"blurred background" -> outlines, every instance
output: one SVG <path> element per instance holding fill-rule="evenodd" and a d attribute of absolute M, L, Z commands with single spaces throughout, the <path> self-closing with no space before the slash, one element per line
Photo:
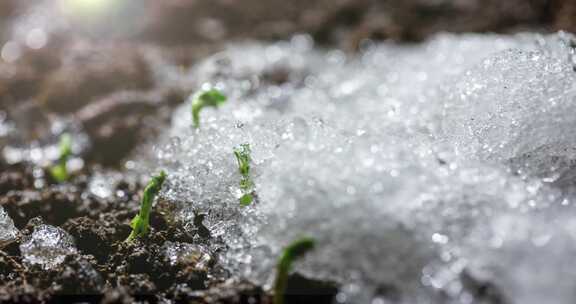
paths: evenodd
<path fill-rule="evenodd" d="M 506 32 L 524 30 L 574 30 L 576 26 L 576 2 L 569 0 L 408 0 L 401 1 L 385 0 L 204 0 L 51 0 L 1 0 L 0 5 L 0 21 L 2 25 L 2 39 L 5 43 L 11 40 L 22 43 L 31 48 L 38 48 L 57 37 L 61 38 L 74 36 L 99 40 L 119 39 L 173 46 L 243 39 L 276 39 L 288 37 L 294 33 L 309 33 L 319 42 L 353 49 L 361 39 L 393 39 L 403 41 L 421 40 L 438 31 L 461 32 Z"/>
<path fill-rule="evenodd" d="M 295 34 L 305 33 L 320 47 L 339 48 L 347 52 L 355 52 L 365 43 L 384 40 L 412 43 L 423 40 L 437 32 L 489 32 L 506 33 L 524 31 L 548 32 L 557 30 L 576 31 L 576 1 L 569 0 L 327 0 L 49 0 L 0 0 L 0 148 L 8 141 L 14 146 L 29 147 L 31 142 L 41 146 L 43 141 L 57 142 L 54 136 L 66 129 L 81 129 L 91 147 L 83 150 L 85 161 L 113 167 L 145 138 L 157 131 L 160 121 L 169 119 L 171 108 L 183 101 L 194 87 L 194 83 L 177 76 L 200 59 L 216 52 L 226 44 L 249 40 L 268 40 L 289 39 Z M 27 157 L 22 151 L 12 149 L 1 154 L 0 163 L 16 163 Z"/>

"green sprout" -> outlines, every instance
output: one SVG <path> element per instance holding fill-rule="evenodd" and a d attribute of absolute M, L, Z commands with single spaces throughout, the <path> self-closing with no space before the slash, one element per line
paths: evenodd
<path fill-rule="evenodd" d="M 125 241 L 130 242 L 134 240 L 135 238 L 143 236 L 147 234 L 149 230 L 149 225 L 150 213 L 154 199 L 160 190 L 166 178 L 166 174 L 163 170 L 157 175 L 152 177 L 152 178 L 146 187 L 143 196 L 139 212 L 131 221 L 132 232 Z"/>
<path fill-rule="evenodd" d="M 243 194 L 240 198 L 240 204 L 243 206 L 247 206 L 251 204 L 253 200 L 253 195 L 252 195 L 254 184 L 250 178 L 250 169 L 251 155 L 250 157 L 251 150 L 249 144 L 246 143 L 234 148 L 234 153 L 238 164 L 239 172 L 242 177 L 240 183 L 240 188 Z"/>
<path fill-rule="evenodd" d="M 253 197 L 251 193 L 246 193 L 242 195 L 239 200 L 241 206 L 246 207 L 244 206 L 249 206 L 252 202 L 253 201 Z"/>
<path fill-rule="evenodd" d="M 72 154 L 71 145 L 72 147 L 72 141 L 71 136 L 67 133 L 63 133 L 60 138 L 59 147 L 60 153 L 58 161 L 56 164 L 49 168 L 49 171 L 54 180 L 60 183 L 67 181 L 70 177 L 67 169 L 67 164 L 68 160 Z"/>
<path fill-rule="evenodd" d="M 199 128 L 200 124 L 200 114 L 201 110 L 205 107 L 212 107 L 216 108 L 223 104 L 228 98 L 220 91 L 216 89 L 209 89 L 207 90 L 203 90 L 196 93 L 192 96 L 192 112 L 193 124 L 195 128 Z"/>
<path fill-rule="evenodd" d="M 274 286 L 274 295 L 273 304 L 284 304 L 284 298 L 287 285 L 288 277 L 292 267 L 292 265 L 296 260 L 301 258 L 315 247 L 315 243 L 314 239 L 308 237 L 304 237 L 294 241 L 285 248 L 277 264 L 277 271 Z"/>

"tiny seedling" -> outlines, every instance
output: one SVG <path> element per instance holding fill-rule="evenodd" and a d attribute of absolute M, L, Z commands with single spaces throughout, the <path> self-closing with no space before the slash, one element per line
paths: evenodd
<path fill-rule="evenodd" d="M 193 124 L 195 128 L 199 128 L 200 124 L 200 114 L 201 110 L 205 107 L 212 107 L 216 108 L 223 104 L 228 98 L 220 91 L 216 89 L 209 89 L 207 90 L 203 90 L 196 93 L 192 96 L 192 112 Z"/>
<path fill-rule="evenodd" d="M 277 264 L 276 275 L 274 286 L 274 304 L 284 304 L 284 300 L 288 277 L 292 267 L 292 265 L 297 259 L 301 258 L 315 247 L 315 243 L 314 239 L 308 237 L 304 237 L 294 241 L 285 248 Z"/>
<path fill-rule="evenodd" d="M 67 168 L 67 164 L 68 160 L 72 154 L 71 145 L 72 147 L 72 141 L 71 136 L 67 133 L 63 133 L 60 138 L 59 147 L 60 153 L 58 161 L 56 164 L 49 168 L 49 171 L 54 180 L 60 183 L 66 182 L 69 178 L 69 174 Z"/>
<path fill-rule="evenodd" d="M 243 206 L 247 206 L 251 204 L 253 200 L 252 192 L 254 184 L 250 178 L 250 166 L 251 158 L 250 154 L 251 152 L 249 144 L 246 143 L 234 148 L 234 153 L 238 164 L 239 172 L 242 177 L 240 183 L 240 188 L 243 194 L 240 198 L 240 204 Z"/>
<path fill-rule="evenodd" d="M 139 212 L 131 221 L 132 232 L 125 241 L 130 242 L 134 240 L 135 238 L 143 236 L 147 234 L 149 230 L 149 225 L 150 213 L 154 199 L 160 190 L 166 178 L 166 173 L 162 170 L 157 176 L 153 176 L 151 180 L 145 188 Z"/>
<path fill-rule="evenodd" d="M 234 149 L 234 154 L 236 157 L 238 164 L 240 174 L 244 177 L 248 177 L 250 170 L 250 163 L 251 159 L 250 155 L 251 151 L 250 146 L 248 143 L 244 143 L 235 148 Z"/>

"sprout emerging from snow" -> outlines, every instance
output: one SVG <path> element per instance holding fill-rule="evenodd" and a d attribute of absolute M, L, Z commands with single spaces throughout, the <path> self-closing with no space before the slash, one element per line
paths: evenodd
<path fill-rule="evenodd" d="M 235 148 L 233 152 L 237 160 L 238 164 L 239 171 L 242 177 L 240 183 L 240 188 L 243 194 L 240 199 L 240 204 L 243 206 L 247 206 L 251 204 L 253 200 L 252 192 L 254 184 L 250 178 L 250 163 L 251 159 L 250 152 L 251 152 L 249 144 L 245 143 Z"/>
<path fill-rule="evenodd" d="M 303 237 L 293 242 L 285 248 L 277 264 L 277 271 L 274 286 L 274 304 L 284 304 L 284 297 L 289 273 L 291 269 L 293 262 L 302 257 L 316 246 L 314 239 L 307 237 Z"/>
<path fill-rule="evenodd" d="M 60 155 L 57 164 L 53 165 L 49 170 L 50 174 L 57 182 L 61 183 L 67 181 L 69 178 L 69 174 L 67 168 L 67 163 L 72 153 L 71 145 L 72 147 L 72 141 L 71 136 L 67 133 L 61 134 L 59 145 Z"/>
<path fill-rule="evenodd" d="M 223 93 L 216 89 L 211 89 L 207 90 L 203 90 L 196 93 L 192 96 L 192 112 L 193 124 L 195 128 L 199 128 L 200 124 L 200 114 L 201 110 L 205 107 L 212 107 L 216 108 L 223 104 L 227 99 Z"/>
<path fill-rule="evenodd" d="M 154 176 L 145 188 L 143 196 L 139 213 L 133 218 L 131 222 L 132 232 L 125 241 L 130 242 L 134 240 L 135 238 L 143 236 L 147 234 L 149 230 L 149 225 L 150 213 L 154 199 L 160 190 L 166 178 L 166 174 L 163 170 L 156 176 Z"/>

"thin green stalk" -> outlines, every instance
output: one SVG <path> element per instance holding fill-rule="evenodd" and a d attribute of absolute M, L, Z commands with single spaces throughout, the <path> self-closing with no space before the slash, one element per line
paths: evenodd
<path fill-rule="evenodd" d="M 304 237 L 292 242 L 292 243 L 285 248 L 277 264 L 277 269 L 274 285 L 274 293 L 273 304 L 284 304 L 284 300 L 288 277 L 292 267 L 292 265 L 296 260 L 301 258 L 315 247 L 315 240 L 308 237 Z"/>
<path fill-rule="evenodd" d="M 57 163 L 51 167 L 50 167 L 49 171 L 51 175 L 57 182 L 62 183 L 68 180 L 70 176 L 67 169 L 67 164 L 68 160 L 72 154 L 71 145 L 72 147 L 72 141 L 71 136 L 67 133 L 61 134 L 59 145 L 60 155 Z"/>
<path fill-rule="evenodd" d="M 238 146 L 239 147 L 234 148 L 233 152 L 236 158 L 238 165 L 239 172 L 242 177 L 240 183 L 240 188 L 243 193 L 239 201 L 242 206 L 247 206 L 251 204 L 253 200 L 253 195 L 252 195 L 254 184 L 250 178 L 250 165 L 251 159 L 250 152 L 251 154 L 250 144 L 246 143 Z"/>
<path fill-rule="evenodd" d="M 130 242 L 134 240 L 135 238 L 143 236 L 147 234 L 149 230 L 149 224 L 150 214 L 152 206 L 154 199 L 159 192 L 166 178 L 166 174 L 163 170 L 156 176 L 154 176 L 145 188 L 139 212 L 131 221 L 132 232 L 125 241 Z"/>
<path fill-rule="evenodd" d="M 204 107 L 212 107 L 216 108 L 226 102 L 227 98 L 223 93 L 216 89 L 209 89 L 207 90 L 203 90 L 196 93 L 192 96 L 192 102 L 191 109 L 192 113 L 193 125 L 195 128 L 199 128 L 200 124 L 200 113 Z"/>

